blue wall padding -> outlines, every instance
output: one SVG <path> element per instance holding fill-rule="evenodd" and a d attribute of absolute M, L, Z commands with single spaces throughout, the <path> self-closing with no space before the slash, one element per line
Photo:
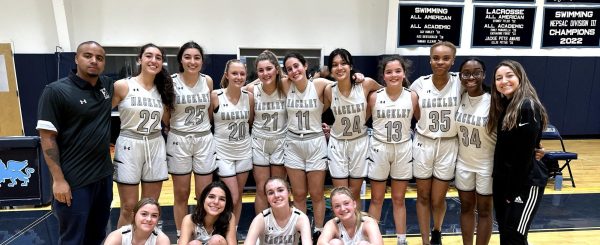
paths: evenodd
<path fill-rule="evenodd" d="M 25 135 L 30 136 L 38 135 L 35 129 L 37 118 L 38 99 L 45 85 L 55 80 L 57 71 L 56 64 L 56 56 L 53 54 L 15 54 L 14 57 L 16 73 L 19 90 L 22 115 Z"/>
<path fill-rule="evenodd" d="M 588 71 L 580 76 L 585 77 L 590 77 L 586 79 L 589 79 L 592 84 L 592 88 L 588 96 L 589 101 L 588 105 L 588 109 L 585 111 L 587 116 L 585 124 L 577 125 L 586 128 L 586 134 L 598 134 L 600 130 L 600 67 L 600 58 L 595 58 L 595 66 L 593 71 Z"/>
<path fill-rule="evenodd" d="M 214 89 L 220 88 L 220 81 L 224 72 L 226 62 L 231 59 L 236 59 L 237 57 L 236 55 L 218 54 L 213 54 L 209 55 L 206 55 L 206 60 L 203 68 L 202 73 L 209 75 L 213 79 L 214 85 Z"/>
<path fill-rule="evenodd" d="M 497 63 L 504 59 L 509 58 L 519 61 L 523 64 L 543 103 L 547 108 L 551 123 L 558 127 L 562 135 L 600 135 L 600 57 L 563 57 L 529 56 L 510 57 L 494 56 L 479 56 L 487 65 L 486 84 L 493 82 L 493 71 Z M 58 54 L 14 54 L 18 85 L 20 89 L 20 99 L 25 130 L 25 135 L 37 135 L 35 128 L 37 117 L 37 104 L 40 93 L 45 85 L 57 79 L 57 72 Z M 227 60 L 236 58 L 236 55 L 226 54 L 207 55 L 202 73 L 209 74 L 213 78 L 215 85 L 215 89 L 220 87 L 219 83 L 224 71 L 224 66 Z M 378 67 L 379 60 L 384 56 L 354 56 L 354 67 L 367 76 L 379 80 Z M 409 78 L 412 81 L 422 75 L 431 74 L 431 69 L 428 56 L 405 56 L 413 62 L 412 72 Z M 62 53 L 60 57 L 60 77 L 65 77 L 74 66 L 74 53 Z M 460 63 L 468 56 L 462 56 L 457 58 L 452 70 L 458 70 Z"/>

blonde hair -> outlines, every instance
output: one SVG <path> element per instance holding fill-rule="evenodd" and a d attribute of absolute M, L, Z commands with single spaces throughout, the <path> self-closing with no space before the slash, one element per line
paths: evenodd
<path fill-rule="evenodd" d="M 497 90 L 496 83 L 492 81 L 491 104 L 489 112 L 487 128 L 488 132 L 491 132 L 500 126 L 502 130 L 510 130 L 516 127 L 521 107 L 526 99 L 527 100 L 531 101 L 533 110 L 539 110 L 542 130 L 546 128 L 548 122 L 548 118 L 546 110 L 539 99 L 536 91 L 528 77 L 523 67 L 519 62 L 512 60 L 504 60 L 497 65 L 494 71 L 494 80 L 495 78 L 495 74 L 500 67 L 507 67 L 512 70 L 515 75 L 519 80 L 520 85 L 519 86 L 514 93 L 506 109 L 502 104 L 502 98 L 504 95 Z M 500 116 L 505 110 L 506 112 L 501 124 L 502 125 L 497 125 Z"/>
<path fill-rule="evenodd" d="M 356 202 L 353 197 L 352 192 L 348 187 L 344 186 L 339 186 L 341 187 L 336 187 L 331 191 L 330 198 L 331 199 L 336 195 L 345 195 L 349 197 L 355 202 Z M 356 228 L 357 230 L 360 225 L 362 220 L 363 214 L 358 208 L 355 208 L 354 212 L 355 216 L 355 230 Z"/>
<path fill-rule="evenodd" d="M 224 73 L 221 79 L 220 84 L 221 88 L 227 88 L 229 82 L 227 78 L 227 73 L 232 63 L 239 63 L 243 65 L 245 69 L 245 67 L 244 62 L 243 64 L 240 60 L 234 59 L 230 59 L 232 60 L 228 60 L 225 66 Z"/>

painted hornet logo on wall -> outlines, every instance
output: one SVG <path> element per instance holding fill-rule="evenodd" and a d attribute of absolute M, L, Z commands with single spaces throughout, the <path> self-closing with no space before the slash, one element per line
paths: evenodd
<path fill-rule="evenodd" d="M 28 186 L 31 174 L 35 172 L 35 169 L 28 167 L 28 160 L 22 161 L 8 160 L 6 164 L 0 159 L 0 188 L 5 182 L 10 181 L 7 185 L 8 187 L 12 187 L 16 186 L 18 180 L 22 182 L 20 186 L 24 186 L 24 187 Z"/>

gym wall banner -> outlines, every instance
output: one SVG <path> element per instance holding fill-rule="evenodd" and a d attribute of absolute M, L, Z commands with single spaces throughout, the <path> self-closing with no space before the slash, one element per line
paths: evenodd
<path fill-rule="evenodd" d="M 461 27 L 463 10 L 463 6 L 448 6 L 426 5 L 405 5 L 399 4 L 398 31 L 398 41 L 397 46 L 429 46 L 439 41 L 449 41 L 458 46 L 460 42 Z"/>
<path fill-rule="evenodd" d="M 558 3 L 562 4 L 579 3 L 585 3 L 600 4 L 600 0 L 546 0 L 546 3 Z"/>
<path fill-rule="evenodd" d="M 542 47 L 600 47 L 600 23 L 598 23 L 600 19 L 600 8 L 544 8 L 543 34 Z"/>
<path fill-rule="evenodd" d="M 475 0 L 472 2 L 505 2 L 522 3 L 533 3 L 536 1 L 534 0 Z"/>
<path fill-rule="evenodd" d="M 535 7 L 505 7 L 483 6 L 476 6 L 474 12 L 473 28 L 472 43 L 472 47 L 531 47 L 535 17 Z"/>

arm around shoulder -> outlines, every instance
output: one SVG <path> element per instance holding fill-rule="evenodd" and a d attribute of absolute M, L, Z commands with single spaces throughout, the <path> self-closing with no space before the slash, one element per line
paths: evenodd
<path fill-rule="evenodd" d="M 411 98 L 413 109 L 413 117 L 417 120 L 421 119 L 420 118 L 420 110 L 418 102 L 418 96 L 416 92 L 415 91 L 411 91 Z"/>
<path fill-rule="evenodd" d="M 248 120 L 249 125 L 252 125 L 254 120 L 254 112 L 255 114 L 254 108 L 255 106 L 254 101 L 254 97 L 253 93 L 249 92 L 248 91 L 249 105 L 249 111 L 250 113 L 249 118 L 249 122 Z"/>
<path fill-rule="evenodd" d="M 316 78 L 312 80 L 315 84 L 315 86 L 323 88 L 324 87 L 328 85 L 330 85 L 334 83 L 335 82 L 324 78 Z"/>
<path fill-rule="evenodd" d="M 214 83 L 212 77 L 208 76 L 210 75 L 202 74 L 205 76 L 207 84 L 209 88 L 209 91 L 212 91 L 214 88 Z"/>
<path fill-rule="evenodd" d="M 418 94 L 422 88 L 422 77 L 420 77 L 412 83 L 409 88 L 410 90 L 414 91 Z"/>
<path fill-rule="evenodd" d="M 128 92 L 128 87 L 127 80 L 123 79 L 119 80 L 114 83 L 114 94 L 112 100 L 112 105 L 113 109 L 115 107 L 127 96 Z"/>
<path fill-rule="evenodd" d="M 367 94 L 378 90 L 378 89 L 382 87 L 383 86 L 373 79 L 369 77 L 366 77 L 364 82 L 362 83 L 364 89 Z"/>
<path fill-rule="evenodd" d="M 330 84 L 324 88 L 323 97 L 323 105 L 324 103 L 323 111 L 326 111 L 331 105 L 331 101 L 333 100 L 332 95 L 332 85 Z"/>

